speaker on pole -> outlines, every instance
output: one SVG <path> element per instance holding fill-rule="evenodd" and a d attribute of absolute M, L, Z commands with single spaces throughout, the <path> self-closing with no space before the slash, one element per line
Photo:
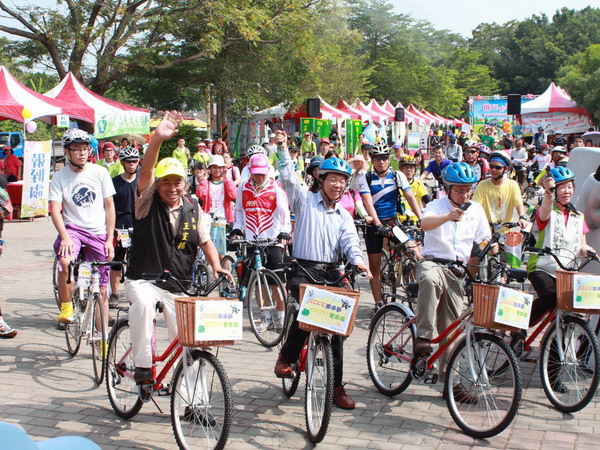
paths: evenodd
<path fill-rule="evenodd" d="M 395 112 L 394 121 L 399 122 L 403 122 L 405 118 L 405 109 L 403 108 L 395 108 Z"/>
<path fill-rule="evenodd" d="M 507 99 L 507 114 L 510 115 L 520 115 L 521 113 L 521 95 L 519 94 L 508 94 Z"/>
<path fill-rule="evenodd" d="M 308 117 L 319 118 L 320 118 L 320 99 L 318 98 L 311 98 L 307 99 L 307 111 Z"/>

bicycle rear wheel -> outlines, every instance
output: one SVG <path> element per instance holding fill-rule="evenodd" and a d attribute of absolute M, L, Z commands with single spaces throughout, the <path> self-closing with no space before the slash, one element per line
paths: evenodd
<path fill-rule="evenodd" d="M 209 448 L 222 449 L 226 445 L 230 429 L 233 409 L 230 384 L 226 372 L 219 360 L 213 355 L 207 351 L 193 350 L 188 357 L 184 356 L 176 368 L 173 380 L 173 388 L 171 396 L 171 417 L 173 430 L 179 447 L 183 449 L 198 448 Z M 188 363 L 187 370 L 184 370 L 184 363 Z"/>
<path fill-rule="evenodd" d="M 193 271 L 194 273 L 194 279 L 193 281 L 196 292 L 203 292 L 206 288 L 209 282 L 209 270 L 208 266 L 204 261 L 200 259 L 195 259 Z"/>
<path fill-rule="evenodd" d="M 388 252 L 383 250 L 382 254 L 381 263 L 381 270 L 380 274 L 381 284 L 382 293 L 396 293 L 396 283 L 397 283 L 395 271 L 394 264 Z"/>
<path fill-rule="evenodd" d="M 68 352 L 74 357 L 79 351 L 84 330 L 82 329 L 85 315 L 85 308 L 84 301 L 81 297 L 80 289 L 76 286 L 72 296 L 73 310 L 72 322 L 68 323 L 65 323 L 65 333 Z"/>
<path fill-rule="evenodd" d="M 286 303 L 286 290 L 278 276 L 270 270 L 266 269 L 260 269 L 252 274 L 246 294 L 249 320 L 252 331 L 260 343 L 266 347 L 272 347 L 278 344 L 282 340 L 285 321 L 285 312 L 283 319 L 280 320 L 276 306 L 277 304 L 276 300 L 278 297 L 284 306 Z"/>
<path fill-rule="evenodd" d="M 563 315 L 561 329 L 562 339 L 557 336 L 555 322 L 552 323 L 541 344 L 540 373 L 544 392 L 554 407 L 560 411 L 571 413 L 583 409 L 593 398 L 598 386 L 599 378 L 600 363 L 598 343 L 597 338 L 582 319 L 569 315 Z M 558 349 L 559 341 L 563 352 L 563 359 L 560 358 Z"/>
<path fill-rule="evenodd" d="M 446 402 L 452 418 L 465 433 L 476 438 L 488 438 L 501 432 L 511 423 L 517 412 L 521 400 L 522 388 L 520 369 L 515 356 L 506 343 L 496 336 L 483 333 L 473 333 L 469 346 L 467 346 L 467 339 L 463 339 L 457 346 L 450 359 L 446 376 L 445 389 Z"/>
<path fill-rule="evenodd" d="M 106 365 L 107 343 L 107 339 L 106 324 L 104 318 L 104 311 L 102 307 L 102 302 L 99 294 L 94 294 L 92 307 L 90 309 L 92 315 L 91 322 L 91 329 L 90 342 L 92 349 L 92 358 L 95 380 L 98 385 L 102 384 Z"/>
<path fill-rule="evenodd" d="M 53 262 L 52 274 L 52 278 L 53 292 L 56 304 L 60 311 L 60 302 L 58 288 L 58 258 L 56 255 Z"/>
<path fill-rule="evenodd" d="M 328 426 L 330 420 L 333 400 L 333 357 L 331 345 L 328 339 L 311 333 L 309 341 L 306 370 L 305 414 L 308 436 L 312 443 L 318 443 L 322 441 L 325 436 Z"/>
<path fill-rule="evenodd" d="M 400 306 L 393 304 L 388 304 L 378 311 L 371 321 L 371 327 L 368 339 L 367 354 L 367 361 L 370 377 L 377 389 L 382 393 L 389 396 L 397 395 L 405 390 L 411 382 L 410 366 L 413 356 L 414 332 L 414 326 L 408 326 L 399 334 L 400 330 L 411 320 L 407 314 Z"/>
<path fill-rule="evenodd" d="M 111 333 L 106 364 L 106 383 L 109 400 L 113 409 L 118 416 L 127 419 L 134 417 L 140 410 L 143 405 L 142 401 L 139 397 L 139 391 L 133 377 L 135 366 L 132 354 L 130 330 L 128 320 L 120 320 L 113 328 Z"/>

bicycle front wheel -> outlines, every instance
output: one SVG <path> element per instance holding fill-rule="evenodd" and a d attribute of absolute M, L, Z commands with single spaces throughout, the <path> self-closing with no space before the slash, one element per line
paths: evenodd
<path fill-rule="evenodd" d="M 85 307 L 83 299 L 81 297 L 79 288 L 76 286 L 72 297 L 73 311 L 72 321 L 68 323 L 65 323 L 65 333 L 68 352 L 74 357 L 78 352 L 80 348 L 82 338 Z"/>
<path fill-rule="evenodd" d="M 204 261 L 200 259 L 196 259 L 193 270 L 194 274 L 194 278 L 193 281 L 196 292 L 201 292 L 205 291 L 207 286 L 209 282 L 209 270 L 208 266 Z"/>
<path fill-rule="evenodd" d="M 377 389 L 382 393 L 389 396 L 397 395 L 405 390 L 412 380 L 410 373 L 410 364 L 413 357 L 414 331 L 414 326 L 406 326 L 411 319 L 402 308 L 394 304 L 388 304 L 378 311 L 371 321 L 371 329 L 369 334 L 367 350 L 367 361 L 370 377 Z"/>
<path fill-rule="evenodd" d="M 108 351 L 106 371 L 106 384 L 109 400 L 113 409 L 118 416 L 127 419 L 134 417 L 140 410 L 143 405 L 142 401 L 139 397 L 139 391 L 134 379 L 135 364 L 133 358 L 132 352 L 130 331 L 128 320 L 120 320 L 114 327 L 111 333 Z"/>
<path fill-rule="evenodd" d="M 560 411 L 570 413 L 578 411 L 587 406 L 594 396 L 599 382 L 600 358 L 597 338 L 582 319 L 571 315 L 563 315 L 561 321 L 560 332 L 561 336 L 557 337 L 556 323 L 553 322 L 541 345 L 540 373 L 544 392 L 554 407 Z M 562 349 L 563 357 L 560 357 L 559 345 Z"/>
<path fill-rule="evenodd" d="M 520 368 L 512 351 L 498 336 L 482 333 L 473 333 L 469 346 L 464 338 L 457 346 L 449 361 L 445 385 L 445 394 L 447 406 L 454 421 L 466 434 L 478 438 L 488 438 L 502 432 L 511 422 L 517 413 L 522 393 L 522 386 Z"/>
<path fill-rule="evenodd" d="M 318 443 L 322 441 L 325 436 L 328 426 L 330 420 L 333 400 L 333 357 L 331 345 L 328 339 L 311 333 L 309 340 L 309 345 L 307 359 L 306 374 L 305 414 L 308 436 L 312 443 Z"/>
<path fill-rule="evenodd" d="M 230 384 L 224 368 L 215 356 L 206 351 L 194 350 L 188 357 L 184 356 L 177 366 L 173 380 L 173 388 L 171 396 L 171 417 L 173 430 L 179 447 L 183 449 L 200 448 L 209 448 L 222 449 L 226 445 L 230 429 L 233 409 Z M 188 364 L 185 371 L 183 364 Z"/>
<path fill-rule="evenodd" d="M 98 385 L 102 384 L 104 376 L 106 357 L 108 344 L 106 338 L 106 325 L 104 317 L 104 312 L 101 299 L 99 294 L 93 294 L 91 329 L 90 343 L 92 348 L 92 357 L 95 380 Z"/>
<path fill-rule="evenodd" d="M 252 331 L 260 343 L 266 347 L 272 347 L 278 344 L 282 340 L 285 321 L 285 313 L 283 317 L 279 317 L 279 313 L 277 309 L 278 304 L 282 305 L 285 311 L 286 297 L 286 290 L 278 276 L 270 270 L 266 269 L 260 269 L 252 274 L 246 294 L 249 320 Z"/>
<path fill-rule="evenodd" d="M 60 311 L 60 302 L 58 288 L 59 288 L 58 281 L 58 256 L 55 256 L 53 263 L 52 274 L 52 280 L 53 290 L 55 301 Z"/>

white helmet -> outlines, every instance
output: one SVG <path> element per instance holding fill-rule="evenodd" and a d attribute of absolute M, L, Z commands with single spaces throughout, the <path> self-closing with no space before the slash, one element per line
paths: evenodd
<path fill-rule="evenodd" d="M 259 145 L 253 145 L 248 148 L 246 152 L 246 156 L 249 158 L 255 154 L 259 153 L 262 154 L 266 154 L 266 152 L 265 148 Z"/>
<path fill-rule="evenodd" d="M 63 135 L 62 140 L 64 148 L 73 143 L 81 143 L 90 144 L 91 140 L 90 135 L 86 132 L 77 128 L 73 128 L 66 131 Z"/>

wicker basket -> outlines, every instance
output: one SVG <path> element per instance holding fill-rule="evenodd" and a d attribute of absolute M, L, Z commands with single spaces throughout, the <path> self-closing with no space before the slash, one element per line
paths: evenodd
<path fill-rule="evenodd" d="M 494 321 L 496 306 L 499 290 L 498 286 L 479 284 L 472 284 L 473 302 L 473 322 L 475 326 L 484 327 L 490 329 L 518 332 L 521 329 L 498 323 Z"/>
<path fill-rule="evenodd" d="M 201 301 L 228 300 L 232 300 L 227 298 L 188 297 L 179 297 L 175 299 L 176 318 L 179 338 L 179 342 L 182 346 L 195 347 L 207 347 L 233 345 L 236 341 L 194 341 L 195 331 L 195 306 L 196 302 Z"/>
<path fill-rule="evenodd" d="M 303 299 L 306 288 L 310 286 L 337 294 L 353 298 L 355 299 L 355 305 L 350 316 L 348 328 L 346 334 L 338 333 L 312 325 L 301 322 L 298 322 L 299 328 L 306 331 L 328 334 L 333 334 L 345 336 L 350 336 L 353 330 L 360 296 L 360 292 L 355 290 L 350 290 L 341 288 L 317 285 L 300 284 L 299 297 L 300 301 Z"/>
<path fill-rule="evenodd" d="M 600 314 L 600 309 L 586 309 L 573 307 L 573 279 L 574 275 L 592 275 L 587 273 L 557 270 L 556 275 L 557 306 L 557 308 L 563 311 L 575 312 L 591 314 Z"/>

